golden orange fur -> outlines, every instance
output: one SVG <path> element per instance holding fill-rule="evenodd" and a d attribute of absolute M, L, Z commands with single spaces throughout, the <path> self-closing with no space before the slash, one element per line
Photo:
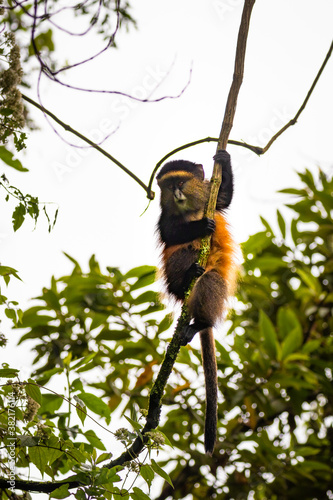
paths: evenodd
<path fill-rule="evenodd" d="M 214 218 L 216 223 L 216 228 L 211 239 L 211 246 L 207 264 L 206 271 L 209 271 L 213 269 L 221 275 L 227 285 L 228 295 L 232 295 L 235 289 L 237 274 L 237 265 L 235 261 L 236 246 L 229 231 L 228 225 L 223 215 L 219 212 L 215 212 Z M 182 248 L 188 248 L 190 247 L 199 251 L 201 244 L 201 239 L 196 239 L 189 243 L 169 246 L 163 248 L 162 255 L 163 268 L 165 268 L 167 262 L 171 255 Z"/>

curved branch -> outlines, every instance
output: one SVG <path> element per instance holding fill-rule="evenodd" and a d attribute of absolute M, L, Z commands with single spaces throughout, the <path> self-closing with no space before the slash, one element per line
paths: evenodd
<path fill-rule="evenodd" d="M 278 131 L 268 142 L 264 147 L 249 144 L 243 141 L 232 140 L 228 139 L 227 143 L 245 148 L 250 150 L 259 156 L 267 152 L 267 151 L 276 139 L 290 127 L 296 123 L 299 117 L 304 110 L 326 65 L 332 54 L 333 50 L 333 40 L 322 64 L 302 104 L 293 118 Z M 148 185 L 148 192 L 150 193 L 156 172 L 164 161 L 178 152 L 202 143 L 209 142 L 219 142 L 219 138 L 207 137 L 186 144 L 178 147 L 173 150 L 160 159 L 156 165 L 151 175 Z"/>
<path fill-rule="evenodd" d="M 49 116 L 57 123 L 67 131 L 75 135 L 105 156 L 114 163 L 118 166 L 139 184 L 146 192 L 149 199 L 154 199 L 154 193 L 148 189 L 148 187 L 138 177 L 115 158 L 110 154 L 98 145 L 79 132 L 63 122 L 55 115 L 44 107 L 39 104 L 27 96 L 21 93 L 23 99 L 39 109 L 44 113 Z"/>
<path fill-rule="evenodd" d="M 152 185 L 154 181 L 156 172 L 160 167 L 167 159 L 175 154 L 180 151 L 184 150 L 202 143 L 209 142 L 218 142 L 220 138 L 209 137 L 204 138 L 196 140 L 178 147 L 168 153 L 159 160 L 156 164 L 150 178 L 148 185 L 148 190 L 150 194 L 151 192 Z M 228 140 L 228 144 L 240 146 L 248 149 L 252 151 L 258 155 L 262 154 L 262 147 L 250 145 L 242 141 Z"/>

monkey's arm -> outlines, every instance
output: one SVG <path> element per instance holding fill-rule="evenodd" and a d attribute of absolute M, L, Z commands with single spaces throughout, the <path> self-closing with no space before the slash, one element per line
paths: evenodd
<path fill-rule="evenodd" d="M 219 150 L 215 156 L 214 155 L 214 160 L 219 163 L 222 167 L 222 181 L 220 186 L 218 195 L 216 209 L 220 211 L 228 207 L 232 201 L 233 193 L 233 175 L 230 156 L 228 152 L 224 150 Z"/>
<path fill-rule="evenodd" d="M 182 222 L 176 221 L 169 217 L 166 218 L 162 215 L 159 221 L 158 226 L 159 231 L 162 241 L 168 246 L 187 243 L 199 238 L 212 234 L 215 229 L 215 221 L 212 219 L 204 218 L 198 221 Z"/>

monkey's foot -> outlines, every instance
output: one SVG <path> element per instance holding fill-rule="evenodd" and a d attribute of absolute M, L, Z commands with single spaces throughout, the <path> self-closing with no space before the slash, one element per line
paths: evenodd
<path fill-rule="evenodd" d="M 194 337 L 196 333 L 206 328 L 207 326 L 208 325 L 198 322 L 200 321 L 195 321 L 194 323 L 186 325 L 183 329 L 181 333 L 181 344 L 182 346 L 186 346 L 189 342 L 191 342 Z"/>
<path fill-rule="evenodd" d="M 189 325 L 185 326 L 181 333 L 181 344 L 182 346 L 186 346 L 189 342 L 191 342 L 198 330 L 192 325 Z"/>

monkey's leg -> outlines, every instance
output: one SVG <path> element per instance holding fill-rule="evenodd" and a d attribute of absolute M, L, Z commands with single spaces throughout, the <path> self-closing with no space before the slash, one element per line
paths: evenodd
<path fill-rule="evenodd" d="M 178 299 L 183 300 L 187 289 L 193 278 L 200 276 L 205 270 L 196 264 L 198 251 L 189 245 L 188 247 L 184 247 L 174 252 L 169 258 L 166 263 L 165 270 L 167 284 L 169 293 L 177 297 Z"/>
<path fill-rule="evenodd" d="M 213 327 L 216 323 L 218 319 L 222 317 L 226 299 L 227 299 L 227 288 L 224 280 L 217 271 L 211 270 L 203 274 L 197 281 L 193 289 L 189 298 L 188 305 L 190 316 L 194 321 L 183 329 L 182 336 L 182 345 L 189 343 L 197 332 L 209 327 Z"/>

